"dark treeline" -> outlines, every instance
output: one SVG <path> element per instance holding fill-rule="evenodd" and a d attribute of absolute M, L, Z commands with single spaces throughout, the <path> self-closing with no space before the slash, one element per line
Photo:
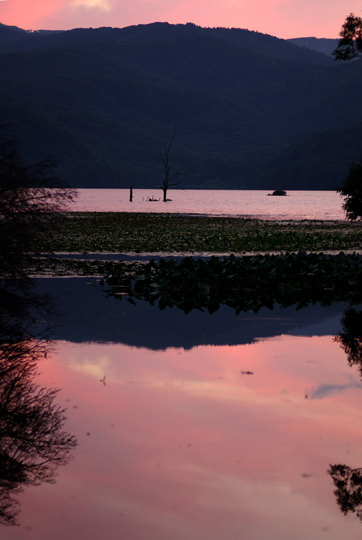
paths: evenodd
<path fill-rule="evenodd" d="M 359 156 L 362 131 L 362 109 L 358 106 L 362 81 L 362 70 L 358 61 L 346 64 L 335 63 L 332 57 L 271 36 L 239 29 L 205 29 L 192 24 L 176 25 L 156 23 L 119 29 L 79 29 L 61 32 L 30 32 L 0 25 L 0 112 L 4 122 L 11 123 L 26 159 L 32 162 L 44 156 L 52 156 L 59 161 L 59 176 L 76 187 L 141 187 L 158 188 L 162 180 L 162 163 L 159 153 L 175 131 L 172 159 L 180 169 L 190 169 L 182 181 L 182 188 L 291 189 L 335 189 L 346 176 L 350 163 Z"/>
<path fill-rule="evenodd" d="M 30 276 L 33 237 L 50 228 L 54 217 L 76 193 L 61 185 L 54 172 L 54 165 L 51 161 L 45 160 L 30 165 L 26 164 L 15 143 L 7 138 L 3 125 L 0 130 L 0 525 L 17 525 L 20 508 L 18 497 L 26 487 L 39 485 L 44 482 L 55 482 L 58 467 L 67 463 L 76 444 L 75 438 L 63 429 L 66 420 L 65 411 L 56 402 L 57 389 L 40 387 L 36 382 L 38 361 L 46 358 L 49 350 L 51 334 L 47 319 L 54 311 L 54 305 L 48 296 L 38 293 Z"/>

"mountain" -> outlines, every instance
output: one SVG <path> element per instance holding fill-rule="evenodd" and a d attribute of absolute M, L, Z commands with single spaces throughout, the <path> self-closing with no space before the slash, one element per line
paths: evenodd
<path fill-rule="evenodd" d="M 12 124 L 12 133 L 19 142 L 26 159 L 32 162 L 51 155 L 59 162 L 59 176 L 75 187 L 159 187 L 163 177 L 161 154 L 175 132 L 175 137 L 170 156 L 176 168 L 190 170 L 181 179 L 183 188 L 264 189 L 335 189 L 346 176 L 350 163 L 361 158 L 362 108 L 358 107 L 362 73 L 360 62 L 338 64 L 327 55 L 272 36 L 240 29 L 202 28 L 190 23 L 185 25 L 155 23 L 124 28 L 108 28 L 31 32 L 0 24 L 0 112 L 3 124 Z"/>
<path fill-rule="evenodd" d="M 327 55 L 332 56 L 333 51 L 335 50 L 338 44 L 339 39 L 332 39 L 309 37 L 304 38 L 296 38 L 288 39 L 288 43 L 289 42 L 298 46 L 301 47 L 320 52 Z"/>
<path fill-rule="evenodd" d="M 263 306 L 257 313 L 249 311 L 236 314 L 233 309 L 223 304 L 219 309 L 211 314 L 206 311 L 194 310 L 187 314 L 176 308 L 160 310 L 156 305 L 151 305 L 146 302 L 137 300 L 136 304 L 129 303 L 125 298 L 121 301 L 109 296 L 100 286 L 89 286 L 89 278 L 47 278 L 36 280 L 38 293 L 49 295 L 56 302 L 58 313 L 48 315 L 54 339 L 75 342 L 121 343 L 132 347 L 147 348 L 153 350 L 165 350 L 170 347 L 189 349 L 200 346 L 213 345 L 235 345 L 253 343 L 261 338 L 266 339 L 283 334 L 309 336 L 339 334 L 345 306 L 339 302 L 325 308 L 319 305 L 311 305 L 298 309 L 294 306 L 282 309 L 277 305 L 271 310 Z M 44 321 L 39 321 L 39 330 L 43 328 Z"/>

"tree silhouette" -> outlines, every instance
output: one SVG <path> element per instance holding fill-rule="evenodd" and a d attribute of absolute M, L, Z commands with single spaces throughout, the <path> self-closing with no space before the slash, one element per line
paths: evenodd
<path fill-rule="evenodd" d="M 362 18 L 358 17 L 351 13 L 346 19 L 340 32 L 340 37 L 338 45 L 333 53 L 335 60 L 348 61 L 362 56 Z M 362 162 L 351 164 L 349 175 L 344 181 L 341 187 L 337 189 L 337 192 L 346 197 L 343 208 L 346 212 L 348 219 L 355 220 L 362 217 Z"/>
<path fill-rule="evenodd" d="M 19 511 L 19 504 L 16 497 L 27 486 L 35 486 L 45 482 L 55 482 L 57 468 L 69 462 L 71 450 L 76 446 L 75 438 L 62 429 L 66 420 L 65 410 L 55 403 L 58 390 L 42 388 L 34 383 L 34 378 L 37 372 L 37 360 L 47 354 L 48 346 L 47 341 L 27 340 L 22 342 L 2 343 L 0 347 L 0 524 L 15 525 Z"/>
<path fill-rule="evenodd" d="M 49 298 L 37 294 L 29 275 L 29 268 L 34 237 L 42 231 L 48 231 L 53 218 L 75 195 L 74 191 L 59 184 L 53 173 L 54 163 L 50 160 L 45 160 L 31 166 L 25 164 L 15 144 L 7 139 L 0 137 L 0 524 L 16 525 L 19 508 L 17 496 L 27 486 L 38 485 L 43 482 L 54 482 L 57 468 L 67 463 L 76 444 L 75 438 L 64 431 L 65 411 L 55 401 L 58 390 L 43 388 L 33 382 L 37 371 L 37 361 L 46 355 L 50 344 L 47 329 L 40 337 L 35 329 L 39 315 L 44 316 L 52 306 Z"/>
<path fill-rule="evenodd" d="M 29 279 L 15 280 L 9 278 L 1 280 L 0 301 L 0 524 L 15 525 L 19 511 L 18 494 L 22 492 L 26 486 L 38 485 L 43 482 L 54 482 L 57 468 L 69 462 L 71 451 L 76 445 L 76 439 L 62 429 L 66 420 L 65 410 L 58 406 L 55 401 L 58 390 L 43 388 L 33 382 L 37 372 L 37 362 L 48 355 L 51 344 L 47 327 L 37 336 L 37 317 L 42 316 L 50 309 L 49 299 L 35 293 Z M 11 303 L 16 300 L 16 304 Z"/>
<path fill-rule="evenodd" d="M 55 174 L 56 162 L 52 159 L 46 159 L 31 165 L 26 165 L 14 141 L 0 135 L 0 278 L 23 278 L 27 273 L 35 236 L 41 232 L 48 231 L 52 221 L 58 212 L 62 210 L 67 203 L 73 200 L 76 195 L 76 191 L 60 183 Z"/>
<path fill-rule="evenodd" d="M 357 468 L 353 469 L 344 464 L 337 464 L 329 466 L 328 473 L 332 478 L 336 488 L 334 492 L 336 496 L 338 505 L 340 509 L 345 515 L 350 512 L 355 513 L 362 523 L 362 468 Z M 347 359 L 350 366 L 357 365 L 362 377 L 362 312 L 350 307 L 346 311 L 342 319 L 342 331 L 336 336 L 335 341 L 340 344 L 347 356 Z"/>
<path fill-rule="evenodd" d="M 58 182 L 54 172 L 56 163 L 50 159 L 44 160 L 32 165 L 26 165 L 15 143 L 0 132 L 0 336 L 6 336 L 9 325 L 13 336 L 17 327 L 18 337 L 20 341 L 24 340 L 24 328 L 31 320 L 30 310 L 34 313 L 39 310 L 44 314 L 50 306 L 49 299 L 36 295 L 33 285 L 28 275 L 32 257 L 34 240 L 39 233 L 44 232 L 49 233 L 53 220 L 56 216 L 76 195 L 75 191 Z"/>
<path fill-rule="evenodd" d="M 357 365 L 362 377 L 362 311 L 358 311 L 353 308 L 348 308 L 345 313 L 342 319 L 342 331 L 335 337 L 335 341 L 340 344 L 347 356 L 347 359 L 350 366 Z"/>
<path fill-rule="evenodd" d="M 164 144 L 164 151 L 160 155 L 161 159 L 163 163 L 163 172 L 164 176 L 161 188 L 163 192 L 163 202 L 167 202 L 167 192 L 170 187 L 178 185 L 182 182 L 170 182 L 175 178 L 188 172 L 188 170 L 175 169 L 172 161 L 170 156 L 175 137 L 175 128 L 170 141 L 168 145 Z"/>
<path fill-rule="evenodd" d="M 335 60 L 345 61 L 360 57 L 362 54 L 362 19 L 351 13 L 346 19 L 339 34 L 340 36 L 339 42 L 337 47 L 333 53 Z"/>
<path fill-rule="evenodd" d="M 362 468 L 352 469 L 348 466 L 343 464 L 338 464 L 336 465 L 330 465 L 328 472 L 332 479 L 336 488 L 334 492 L 336 496 L 338 505 L 342 513 L 345 515 L 350 512 L 355 513 L 362 522 Z"/>
<path fill-rule="evenodd" d="M 0 524 L 12 525 L 16 524 L 19 511 L 17 496 L 27 486 L 38 485 L 43 482 L 54 482 L 57 468 L 69 462 L 71 451 L 76 445 L 76 439 L 62 429 L 66 420 L 65 411 L 55 401 L 58 390 L 42 388 L 34 382 L 37 371 L 37 362 L 48 355 L 51 344 L 48 337 L 49 331 L 46 327 L 40 335 L 36 335 L 37 317 L 50 307 L 48 299 L 32 293 L 27 285 L 21 294 L 14 290 L 14 280 L 8 279 L 1 282 L 1 301 L 5 297 L 9 301 L 0 303 Z M 15 296 L 21 301 L 14 308 L 10 302 Z"/>
<path fill-rule="evenodd" d="M 350 169 L 348 177 L 344 181 L 341 187 L 337 189 L 341 196 L 345 197 L 345 202 L 343 203 L 343 207 L 349 220 L 355 220 L 362 217 L 362 162 L 358 163 L 352 163 Z"/>

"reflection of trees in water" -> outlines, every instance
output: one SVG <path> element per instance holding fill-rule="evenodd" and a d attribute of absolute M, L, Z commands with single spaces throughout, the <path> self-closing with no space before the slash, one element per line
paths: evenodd
<path fill-rule="evenodd" d="M 350 512 L 356 513 L 357 517 L 362 521 L 362 468 L 352 469 L 346 465 L 339 464 L 337 465 L 331 465 L 327 473 L 332 477 L 336 489 L 334 492 L 336 496 L 338 505 L 343 514 L 345 515 Z"/>
<path fill-rule="evenodd" d="M 325 306 L 338 301 L 348 301 L 356 303 L 362 301 L 362 256 L 345 254 L 333 255 L 300 252 L 275 255 L 266 255 L 217 257 L 213 256 L 208 259 L 185 257 L 178 260 L 170 259 L 151 260 L 146 264 L 140 262 L 128 263 L 115 263 L 106 280 L 108 287 L 107 294 L 119 300 L 126 294 L 132 303 L 136 299 L 148 302 L 162 309 L 176 307 L 187 313 L 195 309 L 206 310 L 213 314 L 223 304 L 235 309 L 236 313 L 251 311 L 258 312 L 263 306 L 273 310 L 274 305 L 286 307 L 295 305 L 299 308 L 318 303 Z"/>
<path fill-rule="evenodd" d="M 69 461 L 71 451 L 76 444 L 75 438 L 63 431 L 65 419 L 64 410 L 55 403 L 57 390 L 42 388 L 34 383 L 38 359 L 46 355 L 48 344 L 43 333 L 41 342 L 35 338 L 37 318 L 45 315 L 50 307 L 49 300 L 36 294 L 29 278 L 29 266 L 34 240 L 39 233 L 46 233 L 56 214 L 75 196 L 75 192 L 60 185 L 53 171 L 54 165 L 49 159 L 29 166 L 25 164 L 15 143 L 3 136 L 3 127 L 0 133 L 0 524 L 15 525 L 19 507 L 16 497 L 26 486 L 37 485 L 43 482 L 54 482 L 57 467 Z"/>
<path fill-rule="evenodd" d="M 357 365 L 362 376 L 362 311 L 358 311 L 353 308 L 348 308 L 345 313 L 342 319 L 342 332 L 338 334 L 335 339 L 341 346 L 346 353 L 348 362 L 350 366 Z"/>
<path fill-rule="evenodd" d="M 42 388 L 34 382 L 37 371 L 37 361 L 47 356 L 50 344 L 46 330 L 36 337 L 39 318 L 44 319 L 51 305 L 47 298 L 36 294 L 29 279 L 25 278 L 16 280 L 0 280 L 0 524 L 13 525 L 17 523 L 17 516 L 20 510 L 17 496 L 28 486 L 34 486 L 46 482 L 55 482 L 57 467 L 67 463 L 76 444 L 75 438 L 62 429 L 66 419 L 65 412 L 55 401 L 58 390 Z"/>
<path fill-rule="evenodd" d="M 36 359 L 46 354 L 47 343 L 29 340 L 21 342 L 0 345 L 0 524 L 15 524 L 17 514 L 19 510 L 16 495 L 23 490 L 25 486 L 38 485 L 43 482 L 54 482 L 57 468 L 67 463 L 71 451 L 76 445 L 75 438 L 63 431 L 65 419 L 64 410 L 54 402 L 58 390 L 41 388 L 33 380 L 37 372 Z"/>
<path fill-rule="evenodd" d="M 355 513 L 362 523 L 362 468 L 357 468 L 353 469 L 344 464 L 330 465 L 328 473 L 331 477 L 336 488 L 334 492 L 336 496 L 338 506 L 344 515 L 350 512 Z M 346 311 L 341 321 L 342 327 L 342 331 L 336 336 L 335 341 L 340 344 L 347 356 L 347 359 L 350 366 L 357 365 L 362 376 L 362 312 L 350 307 Z"/>

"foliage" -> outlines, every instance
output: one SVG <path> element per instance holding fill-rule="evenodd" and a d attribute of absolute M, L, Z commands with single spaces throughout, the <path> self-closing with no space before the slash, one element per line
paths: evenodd
<path fill-rule="evenodd" d="M 333 53 L 335 60 L 339 60 L 344 61 L 353 59 L 362 56 L 362 18 L 358 17 L 351 13 L 346 19 L 340 32 L 340 39 L 337 47 Z"/>
<path fill-rule="evenodd" d="M 215 254 L 246 253 L 250 252 L 307 251 L 351 250 L 362 249 L 362 222 L 351 224 L 347 221 L 274 221 L 238 218 L 194 216 L 150 213 L 97 213 L 64 213 L 59 216 L 52 229 L 51 239 L 45 232 L 34 239 L 34 249 L 45 252 L 48 247 L 57 252 L 91 252 L 140 253 Z"/>
<path fill-rule="evenodd" d="M 16 145 L 7 139 L 1 138 L 0 144 L 0 278 L 25 278 L 31 250 L 35 236 L 42 232 L 49 233 L 49 228 L 55 216 L 75 195 L 74 191 L 59 184 L 54 174 L 55 163 L 49 159 L 44 160 L 29 166 L 25 164 Z"/>
<path fill-rule="evenodd" d="M 343 60 L 341 61 L 351 60 L 362 56 L 362 18 L 358 17 L 351 13 L 347 18 L 341 29 L 339 43 L 333 54 L 336 60 Z M 354 220 L 362 217 L 362 162 L 358 163 L 352 163 L 349 175 L 344 182 L 341 188 L 337 190 L 342 196 L 346 196 L 346 200 L 343 206 L 349 219 Z"/>
<path fill-rule="evenodd" d="M 352 163 L 348 176 L 345 180 L 341 187 L 336 190 L 345 198 L 346 198 L 342 208 L 346 211 L 347 217 L 351 220 L 362 219 L 362 161 L 358 163 Z"/>
<path fill-rule="evenodd" d="M 357 365 L 362 376 L 362 312 L 350 307 L 346 311 L 342 320 L 342 330 L 334 340 L 340 344 L 347 356 L 347 359 L 350 366 Z"/>
<path fill-rule="evenodd" d="M 328 473 L 332 478 L 336 488 L 335 492 L 334 492 L 337 498 L 337 503 L 342 513 L 345 515 L 350 512 L 356 513 L 357 517 L 362 521 L 362 468 L 352 469 L 348 466 L 343 464 L 337 464 L 335 465 L 330 465 Z"/>
<path fill-rule="evenodd" d="M 65 419 L 65 412 L 55 401 L 58 390 L 42 388 L 33 381 L 37 373 L 36 363 L 40 357 L 46 355 L 48 348 L 46 342 L 31 340 L 24 340 L 0 344 L 0 524 L 9 525 L 16 525 L 19 505 L 16 497 L 28 486 L 36 486 L 43 482 L 53 483 L 55 480 L 57 468 L 64 465 L 69 461 L 71 452 L 77 444 L 75 438 L 63 430 Z"/>
<path fill-rule="evenodd" d="M 9 278 L 0 280 L 0 525 L 16 525 L 20 508 L 18 497 L 25 487 L 38 485 L 43 482 L 54 482 L 58 467 L 67 463 L 76 444 L 75 438 L 63 429 L 66 420 L 65 411 L 56 403 L 57 389 L 40 387 L 35 381 L 38 372 L 36 363 L 50 352 L 49 329 L 42 329 L 38 319 L 44 317 L 52 307 L 49 299 L 36 293 L 28 279 L 13 279 Z"/>
<path fill-rule="evenodd" d="M 336 496 L 338 505 L 341 511 L 345 515 L 350 512 L 355 513 L 361 522 L 362 520 L 362 468 L 353 469 L 344 464 L 330 465 L 328 472 L 332 479 L 336 488 L 334 492 Z M 342 321 L 342 331 L 336 336 L 335 341 L 340 344 L 347 356 L 347 359 L 350 366 L 357 366 L 362 376 L 362 311 L 349 307 L 344 314 Z"/>
<path fill-rule="evenodd" d="M 29 166 L 25 164 L 15 143 L 3 137 L 0 140 L 0 330 L 3 336 L 7 335 L 7 327 L 11 322 L 13 331 L 16 325 L 22 340 L 21 332 L 28 321 L 23 324 L 24 310 L 31 321 L 30 310 L 38 310 L 42 313 L 46 312 L 48 300 L 36 294 L 32 283 L 28 278 L 31 264 L 34 239 L 43 232 L 45 245 L 49 245 L 46 239 L 49 235 L 50 228 L 57 214 L 75 195 L 74 191 L 58 184 L 54 172 L 54 163 L 50 160 L 45 160 Z"/>
<path fill-rule="evenodd" d="M 206 309 L 211 313 L 217 310 L 222 303 L 235 309 L 236 312 L 252 310 L 256 312 L 263 306 L 272 309 L 275 303 L 285 307 L 296 304 L 299 308 L 311 303 L 329 304 L 334 301 L 360 302 L 362 298 L 362 255 L 333 255 L 297 253 L 298 254 L 245 256 L 239 258 L 234 256 L 219 258 L 215 257 L 205 260 L 189 257 L 178 260 L 166 260 L 161 258 L 159 262 L 152 260 L 148 264 L 134 263 L 118 263 L 106 280 L 110 288 L 108 293 L 118 299 L 125 295 L 129 295 L 131 301 L 138 299 L 157 304 L 162 309 L 175 306 L 187 313 L 193 309 Z"/>
<path fill-rule="evenodd" d="M 17 335 L 19 340 L 29 339 L 28 335 L 24 337 L 24 329 L 32 320 L 36 313 L 44 315 L 50 307 L 49 300 L 37 294 L 29 277 L 34 238 L 43 233 L 45 237 L 43 245 L 47 245 L 46 237 L 50 238 L 49 231 L 55 217 L 65 204 L 72 200 L 75 192 L 58 184 L 53 172 L 55 164 L 50 160 L 44 160 L 30 166 L 25 164 L 15 143 L 4 137 L 0 137 L 0 328 L 1 336 L 8 336 L 10 326 L 13 337 Z"/>
<path fill-rule="evenodd" d="M 66 463 L 76 443 L 75 438 L 62 430 L 65 420 L 64 411 L 54 402 L 58 390 L 42 388 L 33 381 L 37 371 L 36 365 L 38 358 L 46 356 L 48 349 L 47 331 L 37 336 L 34 324 L 39 316 L 44 316 L 52 306 L 49 299 L 37 294 L 29 277 L 32 247 L 36 236 L 42 232 L 49 236 L 50 226 L 55 216 L 74 195 L 73 191 L 57 184 L 53 171 L 53 162 L 48 160 L 42 161 L 31 166 L 25 164 L 15 144 L 4 138 L 0 143 L 0 523 L 14 526 L 19 509 L 16 497 L 26 486 L 37 485 L 43 482 L 54 482 L 57 467 Z"/>
<path fill-rule="evenodd" d="M 48 225 L 49 219 L 55 211 L 59 210 L 62 203 L 71 199 L 71 194 L 60 188 L 53 187 L 53 177 L 46 175 L 53 167 L 53 162 L 45 161 L 29 167 L 25 165 L 14 145 L 6 141 L 0 146 L 0 225 L 1 251 L 2 255 L 1 264 L 2 275 L 12 276 L 14 270 L 18 273 L 34 236 L 39 230 L 43 230 Z"/>

